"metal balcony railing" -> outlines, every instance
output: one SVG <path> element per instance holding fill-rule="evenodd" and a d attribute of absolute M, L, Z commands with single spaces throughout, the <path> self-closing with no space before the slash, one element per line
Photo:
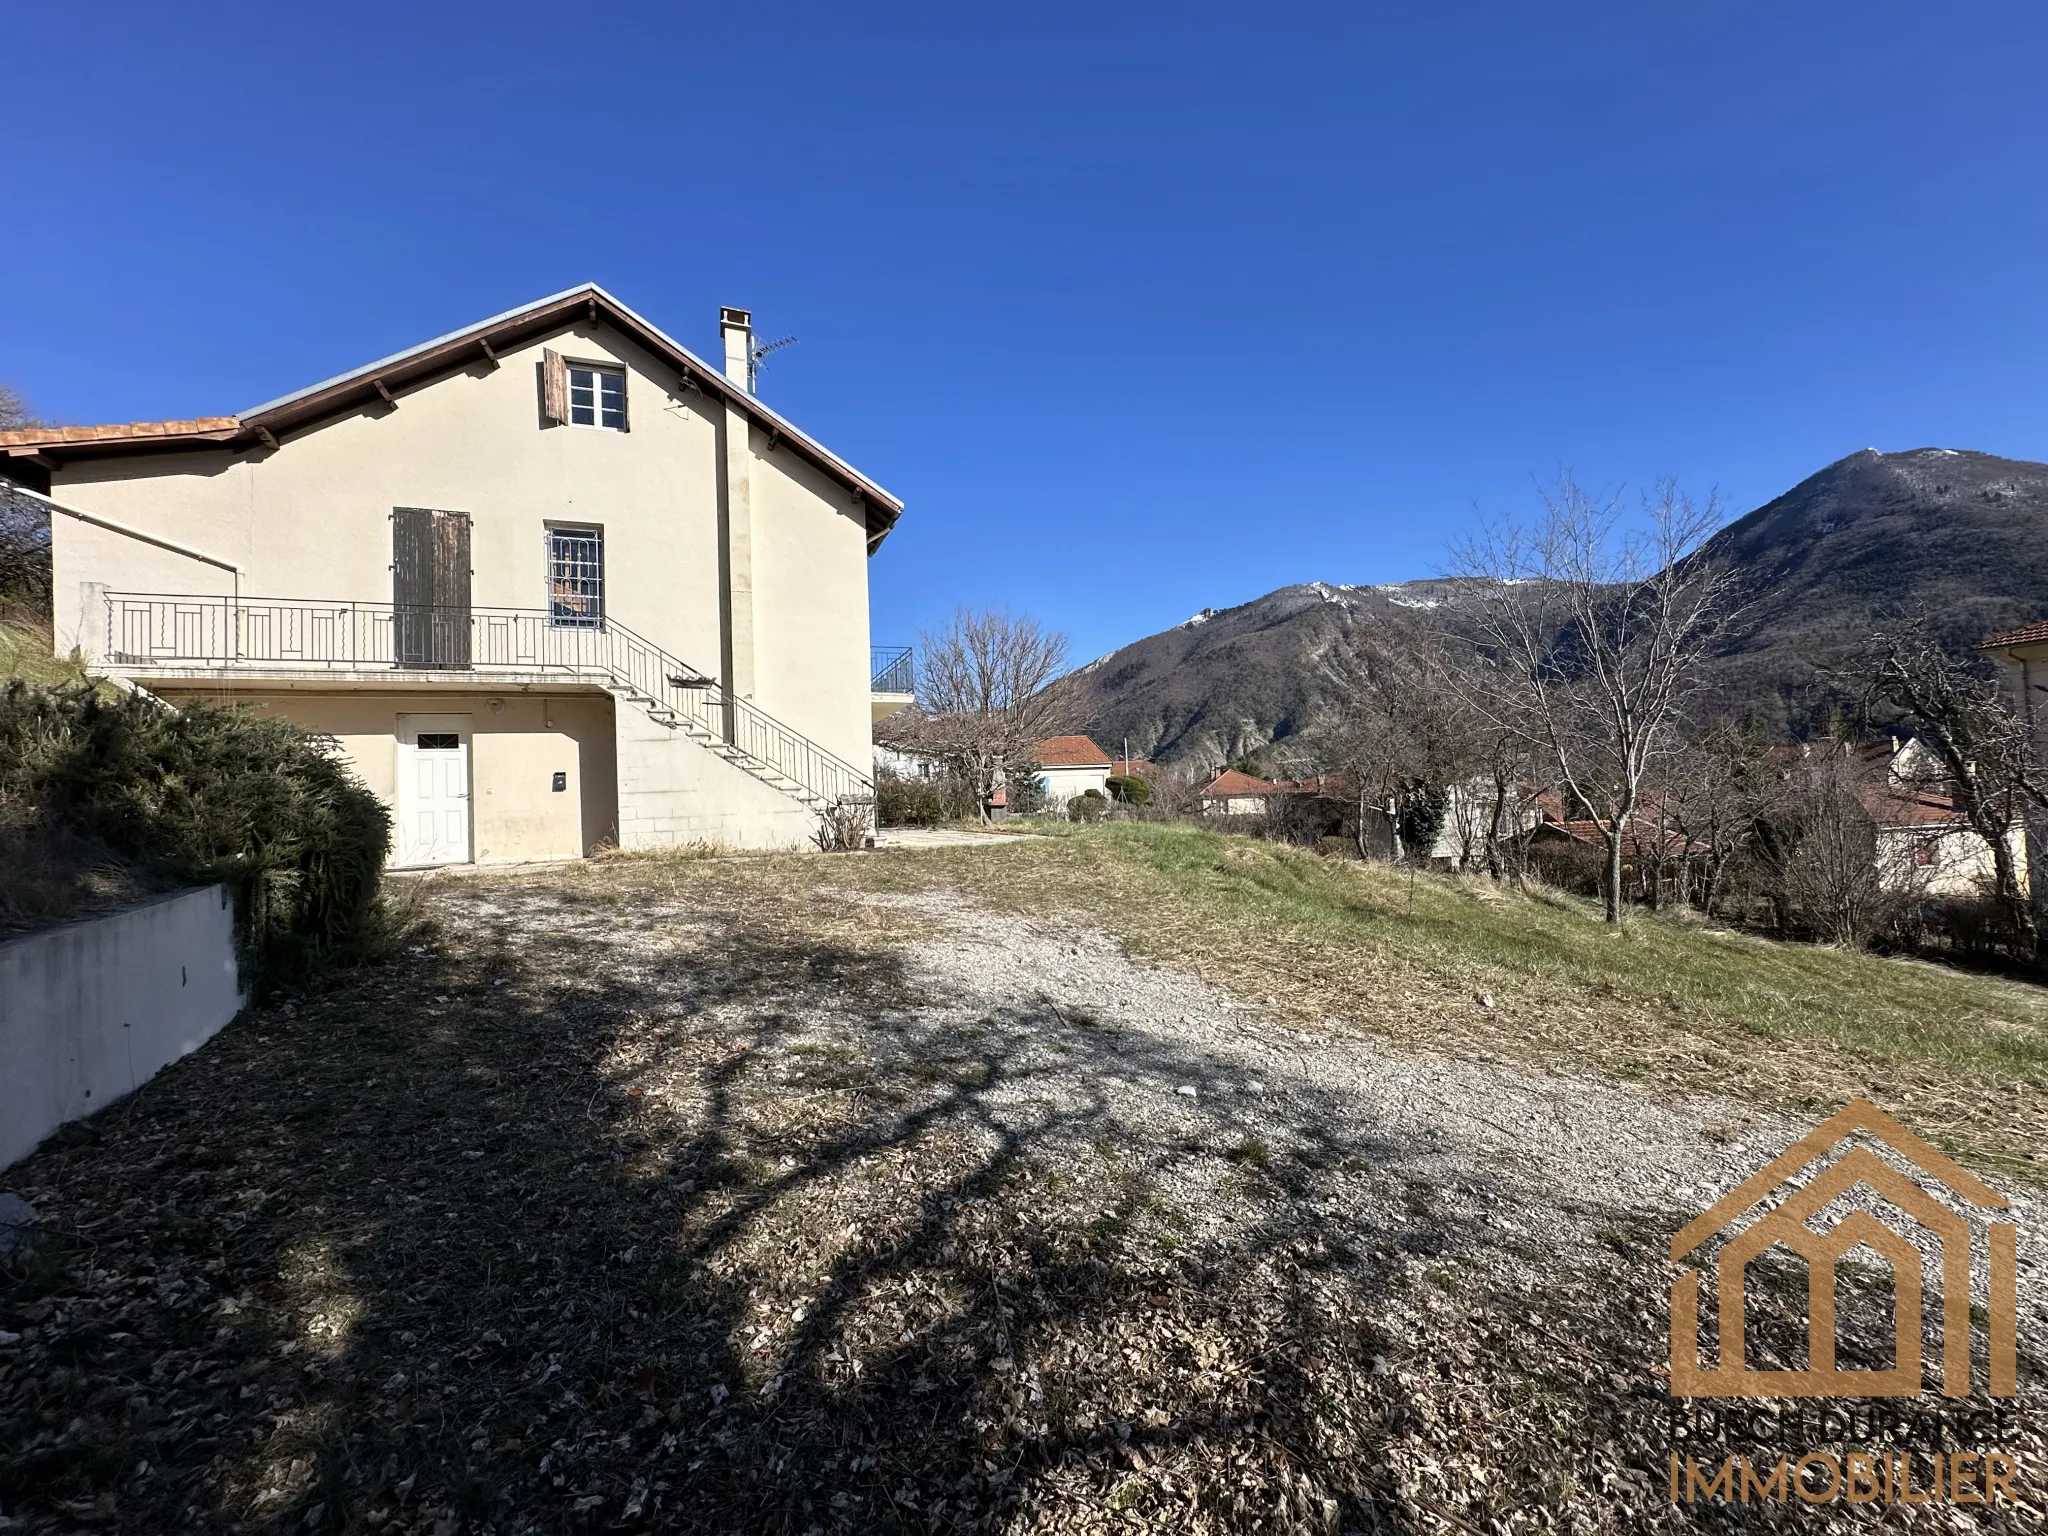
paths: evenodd
<path fill-rule="evenodd" d="M 910 694 L 915 691 L 914 653 L 911 647 L 871 647 L 872 691 L 876 693 Z"/>
<path fill-rule="evenodd" d="M 596 625 L 565 623 L 545 609 L 470 608 L 467 612 L 347 601 L 218 597 L 109 592 L 106 661 L 125 668 L 154 667 L 456 670 L 483 674 L 553 672 L 593 681 L 628 694 L 660 723 L 683 731 L 727 759 L 815 808 L 872 798 L 870 776 L 607 615 Z"/>

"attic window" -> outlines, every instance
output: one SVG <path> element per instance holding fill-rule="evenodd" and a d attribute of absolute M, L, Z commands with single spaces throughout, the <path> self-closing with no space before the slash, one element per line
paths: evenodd
<path fill-rule="evenodd" d="M 570 424 L 594 426 L 623 431 L 627 427 L 625 374 L 623 370 L 571 364 L 568 368 L 569 418 Z"/>

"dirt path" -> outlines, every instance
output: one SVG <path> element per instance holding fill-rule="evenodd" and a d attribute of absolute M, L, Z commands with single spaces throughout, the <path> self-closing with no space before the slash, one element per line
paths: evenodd
<path fill-rule="evenodd" d="M 46 1233 L 1 1293 L 0 1509 L 24 1530 L 101 1529 L 904 1531 L 1604 1531 L 1689 1528 L 1665 1496 L 1664 1245 L 1672 1228 L 1806 1129 L 1723 1102 L 1653 1106 L 1620 1087 L 1393 1053 L 1343 1023 L 1309 1037 L 1176 971 L 1140 965 L 1089 936 L 1001 919 L 934 895 L 794 896 L 760 863 L 656 880 L 643 870 L 467 879 L 434 888 L 433 929 L 395 963 L 250 1017 L 127 1103 L 67 1133 L 8 1175 L 46 1217 Z M 1758 1298 L 1757 1352 L 1782 1347 L 1782 1298 Z M 2039 1307 L 2040 1221 L 2025 1217 L 2028 1308 Z"/>

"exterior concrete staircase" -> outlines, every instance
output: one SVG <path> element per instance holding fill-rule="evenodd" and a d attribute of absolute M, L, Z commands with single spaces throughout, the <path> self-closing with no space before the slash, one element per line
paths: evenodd
<path fill-rule="evenodd" d="M 391 604 L 202 595 L 108 592 L 108 659 L 123 667 L 278 671 L 395 670 L 467 675 L 560 673 L 601 681 L 609 692 L 813 811 L 873 800 L 872 779 L 861 770 L 605 614 L 582 622 L 545 609 L 395 607 Z"/>

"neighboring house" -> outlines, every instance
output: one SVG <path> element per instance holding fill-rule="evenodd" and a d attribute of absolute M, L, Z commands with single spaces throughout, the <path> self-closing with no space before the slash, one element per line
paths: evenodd
<path fill-rule="evenodd" d="M 2002 663 L 2032 736 L 2034 763 L 2048 763 L 2048 621 L 1996 634 L 1979 643 L 1976 649 Z M 2036 812 L 2028 816 L 2025 843 L 2029 869 L 2048 856 L 2048 817 Z M 2034 893 L 2037 906 L 2048 899 L 2048 891 Z"/>
<path fill-rule="evenodd" d="M 1662 825 L 1657 806 L 1642 806 L 1621 833 L 1622 887 L 1631 899 L 1684 899 L 1686 865 L 1707 855 L 1706 847 Z M 1535 867 L 1555 877 L 1557 870 L 1547 862 L 1553 851 L 1571 850 L 1563 868 L 1584 870 L 1589 864 L 1604 863 L 1607 853 L 1605 831 L 1599 820 L 1568 816 L 1563 795 L 1547 792 L 1535 796 L 1527 844 Z"/>
<path fill-rule="evenodd" d="M 1197 791 L 1197 803 L 1203 815 L 1256 815 L 1266 811 L 1269 797 L 1279 788 L 1274 783 L 1233 769 L 1224 769 Z"/>
<path fill-rule="evenodd" d="M 1066 735 L 1043 740 L 1036 744 L 1034 752 L 1041 769 L 1039 780 L 1045 795 L 1048 810 L 1060 811 L 1072 800 L 1093 790 L 1105 798 L 1113 761 L 1092 739 L 1084 735 Z"/>
<path fill-rule="evenodd" d="M 1874 866 L 1881 883 L 1888 889 L 1942 897 L 1967 897 L 1996 888 L 1992 846 L 1968 825 L 1947 795 L 1927 787 L 1938 779 L 1931 754 L 1915 740 L 1887 738 L 1833 746 L 1811 744 L 1774 748 L 1769 755 L 1781 779 L 1789 779 L 1818 753 L 1840 751 L 1850 767 L 1850 790 L 1875 835 Z M 1624 878 L 1633 894 L 1646 894 L 1652 877 L 1670 884 L 1683 864 L 1710 856 L 1708 849 L 1673 828 L 1655 796 L 1646 796 L 1622 837 Z M 1605 851 L 1604 835 L 1597 820 L 1567 816 L 1562 795 L 1548 792 L 1536 798 L 1538 819 L 1531 836 L 1533 849 L 1573 843 Z M 2024 853 L 2015 835 L 2015 855 L 2025 881 Z"/>
<path fill-rule="evenodd" d="M 1975 649 L 2005 664 L 2025 717 L 2036 732 L 2037 742 L 2048 725 L 2048 622 L 2042 622 L 1994 635 L 1978 643 Z"/>
<path fill-rule="evenodd" d="M 211 699 L 265 711 L 335 737 L 357 772 L 395 811 L 394 863 L 416 865 L 576 856 L 605 844 L 642 848 L 693 842 L 762 847 L 802 845 L 827 805 L 870 796 L 871 721 L 878 702 L 871 687 L 866 563 L 899 517 L 900 501 L 752 396 L 750 316 L 723 309 L 724 369 L 702 361 L 600 288 L 584 284 L 229 417 L 0 433 L 0 475 L 52 498 L 55 645 L 170 700 Z"/>
<path fill-rule="evenodd" d="M 1857 796 L 1877 831 L 1876 865 L 1881 883 L 1890 889 L 1911 889 L 1933 896 L 1969 896 L 1997 889 L 1993 846 L 1968 824 L 1949 796 L 1932 787 L 1942 778 L 1932 753 L 1914 739 L 1854 743 L 1848 749 L 1859 770 Z M 2017 828 L 2011 835 L 2022 887 L 2026 879 L 2025 851 Z"/>
<path fill-rule="evenodd" d="M 1164 771 L 1158 765 L 1143 759 L 1122 758 L 1112 760 L 1109 773 L 1113 777 L 1126 777 L 1142 779 L 1150 783 L 1161 777 Z"/>
<path fill-rule="evenodd" d="M 877 774 L 887 774 L 903 780 L 928 781 L 945 777 L 947 769 L 940 760 L 927 754 L 876 743 L 872 750 L 872 761 Z"/>

